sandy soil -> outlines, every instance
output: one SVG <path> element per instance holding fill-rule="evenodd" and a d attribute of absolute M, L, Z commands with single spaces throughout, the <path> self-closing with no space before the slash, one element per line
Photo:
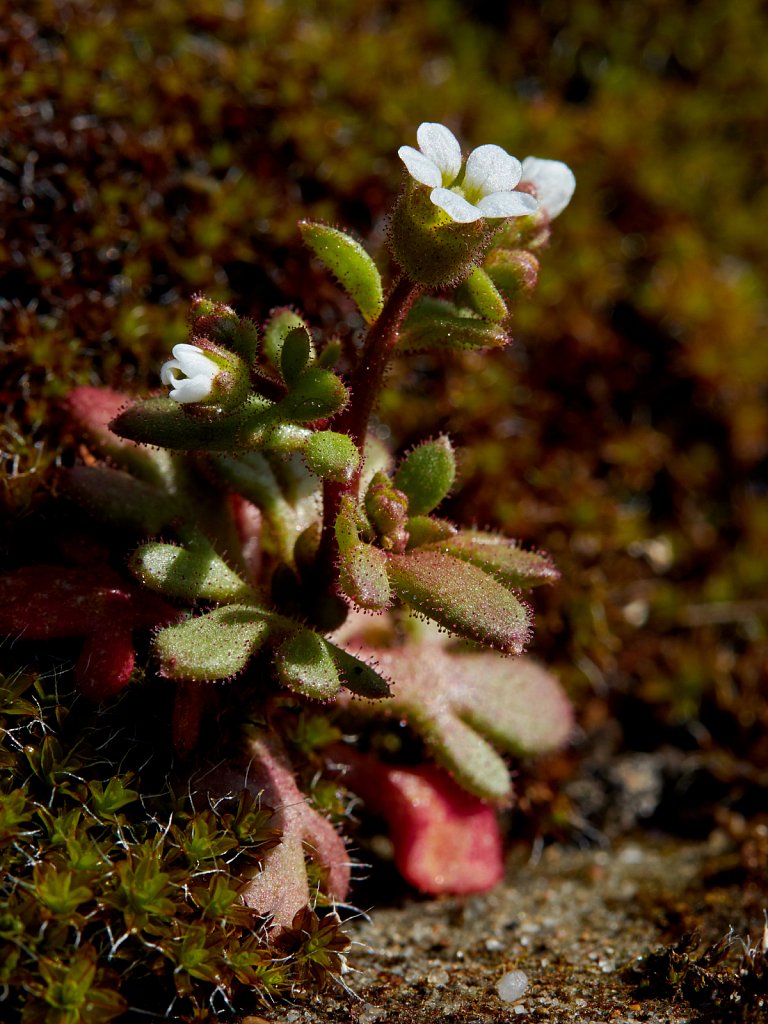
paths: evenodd
<path fill-rule="evenodd" d="M 648 1024 L 680 1024 L 698 1019 L 684 1003 L 650 998 L 642 993 L 630 968 L 665 941 L 666 909 L 676 900 L 694 900 L 705 895 L 704 875 L 727 851 L 718 834 L 708 843 L 678 843 L 642 836 L 610 850 L 564 850 L 556 846 L 546 849 L 536 864 L 519 851 L 510 860 L 507 883 L 490 893 L 466 899 L 406 900 L 401 906 L 380 909 L 354 926 L 355 946 L 350 957 L 353 967 L 346 979 L 355 996 L 336 991 L 301 1004 L 264 1011 L 263 1017 L 248 1017 L 243 1024 L 416 1024 L 503 1024 L 520 1021 L 584 1024 L 644 1022 Z M 504 1003 L 495 989 L 500 977 L 512 970 L 524 970 L 530 986 L 521 1001 Z"/>

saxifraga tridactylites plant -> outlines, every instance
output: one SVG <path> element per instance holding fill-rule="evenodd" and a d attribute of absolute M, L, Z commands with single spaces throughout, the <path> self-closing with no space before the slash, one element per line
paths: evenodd
<path fill-rule="evenodd" d="M 177 1011 L 201 1021 L 217 1007 L 205 994 L 218 993 L 225 1009 L 251 990 L 269 998 L 298 985 L 317 985 L 342 970 L 344 942 L 335 917 L 314 912 L 347 899 L 350 858 L 340 831 L 349 788 L 390 822 L 398 867 L 424 892 L 482 890 L 501 877 L 501 850 L 493 808 L 513 799 L 505 754 L 535 754 L 562 745 L 570 728 L 570 707 L 553 676 L 522 654 L 531 630 L 531 613 L 520 592 L 558 577 L 549 558 L 495 534 L 461 528 L 434 514 L 455 483 L 456 456 L 448 435 L 426 440 L 397 461 L 367 432 L 389 362 L 396 354 L 435 349 L 475 350 L 504 346 L 511 305 L 536 286 L 537 254 L 574 189 L 573 175 L 562 163 L 529 157 L 521 164 L 496 145 L 480 146 L 464 160 L 456 137 L 442 125 L 426 123 L 418 129 L 419 148 L 401 147 L 407 182 L 391 216 L 389 242 L 396 275 L 387 291 L 369 253 L 347 233 L 320 223 L 301 222 L 303 240 L 355 302 L 368 329 L 353 356 L 331 338 L 321 343 L 295 309 L 276 309 L 261 330 L 225 305 L 199 297 L 192 302 L 189 342 L 176 345 L 160 375 L 170 394 L 134 402 L 106 389 L 78 388 L 69 396 L 68 409 L 92 453 L 87 463 L 62 472 L 58 489 L 91 515 L 140 540 L 128 558 L 129 575 L 87 554 L 68 565 L 20 567 L 0 580 L 0 629 L 11 636 L 84 638 L 74 680 L 92 702 L 149 689 L 153 673 L 176 684 L 169 740 L 177 757 L 168 794 L 183 780 L 189 802 L 164 797 L 165 832 L 150 804 L 128 819 L 121 808 L 136 799 L 126 771 L 105 812 L 105 783 L 91 778 L 89 755 L 69 764 L 64 713 L 56 700 L 58 730 L 49 724 L 33 772 L 57 791 L 49 804 L 23 783 L 21 734 L 43 720 L 44 689 L 33 706 L 9 681 L 3 724 L 11 755 L 2 763 L 11 781 L 0 840 L 28 854 L 5 853 L 25 903 L 19 919 L 61 938 L 77 930 L 79 953 L 67 961 L 58 945 L 32 948 L 11 921 L 0 933 L 9 957 L 2 981 L 22 994 L 20 1020 L 109 1021 L 125 1008 L 131 973 L 115 955 L 124 932 L 139 938 L 154 985 L 171 976 Z M 387 721 L 406 722 L 436 764 L 388 764 L 342 740 L 344 726 L 386 728 Z M 139 630 L 152 630 L 151 656 L 139 686 L 133 642 Z M 124 764 L 117 740 L 97 747 L 92 739 L 81 745 L 111 764 Z M 207 896 L 186 875 L 202 857 L 211 867 Z M 127 996 L 104 996 L 106 974 Z M 30 981 L 31 958 L 40 960 L 41 980 Z M 125 697 L 111 703 L 112 723 Z"/>

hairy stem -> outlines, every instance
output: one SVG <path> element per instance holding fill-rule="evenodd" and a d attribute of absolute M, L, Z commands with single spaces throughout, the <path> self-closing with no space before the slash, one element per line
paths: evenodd
<path fill-rule="evenodd" d="M 357 496 L 364 457 L 365 441 L 370 418 L 382 388 L 385 371 L 397 341 L 400 325 L 423 287 L 401 276 L 392 287 L 379 317 L 370 329 L 350 382 L 351 396 L 349 404 L 333 424 L 333 428 L 350 436 L 360 452 L 360 466 L 350 480 L 343 482 L 325 482 L 323 492 L 323 531 L 317 563 L 317 582 L 324 590 L 332 590 L 335 579 L 335 564 L 337 552 L 335 533 L 335 524 L 343 497 L 348 494 Z"/>

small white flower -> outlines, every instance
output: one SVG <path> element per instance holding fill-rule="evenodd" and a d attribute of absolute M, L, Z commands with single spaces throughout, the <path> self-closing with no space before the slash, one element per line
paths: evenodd
<path fill-rule="evenodd" d="M 200 402 L 210 396 L 215 378 L 221 369 L 218 364 L 195 345 L 181 343 L 173 346 L 172 353 L 174 358 L 165 362 L 161 368 L 160 375 L 163 384 L 171 387 L 170 398 L 179 403 L 189 403 Z"/>
<path fill-rule="evenodd" d="M 522 178 L 523 182 L 534 186 L 541 210 L 546 213 L 551 221 L 565 209 L 573 195 L 576 183 L 575 176 L 569 167 L 563 162 L 530 156 L 525 158 L 522 164 Z"/>
<path fill-rule="evenodd" d="M 485 217 L 496 218 L 527 215 L 535 212 L 538 207 L 537 201 L 527 193 L 514 191 L 522 176 L 522 164 L 497 145 L 483 145 L 470 152 L 461 180 L 462 158 L 460 145 L 451 131 L 442 124 L 425 122 L 420 125 L 417 132 L 418 149 L 408 146 L 400 147 L 398 154 L 413 179 L 431 188 L 430 200 L 457 223 L 470 223 Z"/>

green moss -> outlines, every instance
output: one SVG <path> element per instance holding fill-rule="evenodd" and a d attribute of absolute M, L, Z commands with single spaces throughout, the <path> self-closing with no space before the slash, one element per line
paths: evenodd
<path fill-rule="evenodd" d="M 0 863 L 3 912 L 0 918 L 0 978 L 9 991 L 4 1002 L 7 1021 L 88 1024 L 116 1019 L 129 1007 L 151 1011 L 167 1005 L 177 1019 L 212 1020 L 220 1010 L 267 1002 L 340 969 L 339 954 L 348 945 L 335 919 L 322 925 L 308 908 L 302 920 L 318 939 L 305 948 L 304 939 L 290 932 L 281 941 L 294 943 L 297 957 L 286 961 L 284 948 L 273 943 L 262 919 L 243 905 L 239 895 L 244 873 L 256 868 L 280 839 L 269 809 L 246 794 L 208 806 L 196 807 L 195 796 L 175 793 L 173 759 L 142 722 L 136 694 L 96 713 L 78 699 L 28 674 L 2 679 L 0 718 Z"/>

